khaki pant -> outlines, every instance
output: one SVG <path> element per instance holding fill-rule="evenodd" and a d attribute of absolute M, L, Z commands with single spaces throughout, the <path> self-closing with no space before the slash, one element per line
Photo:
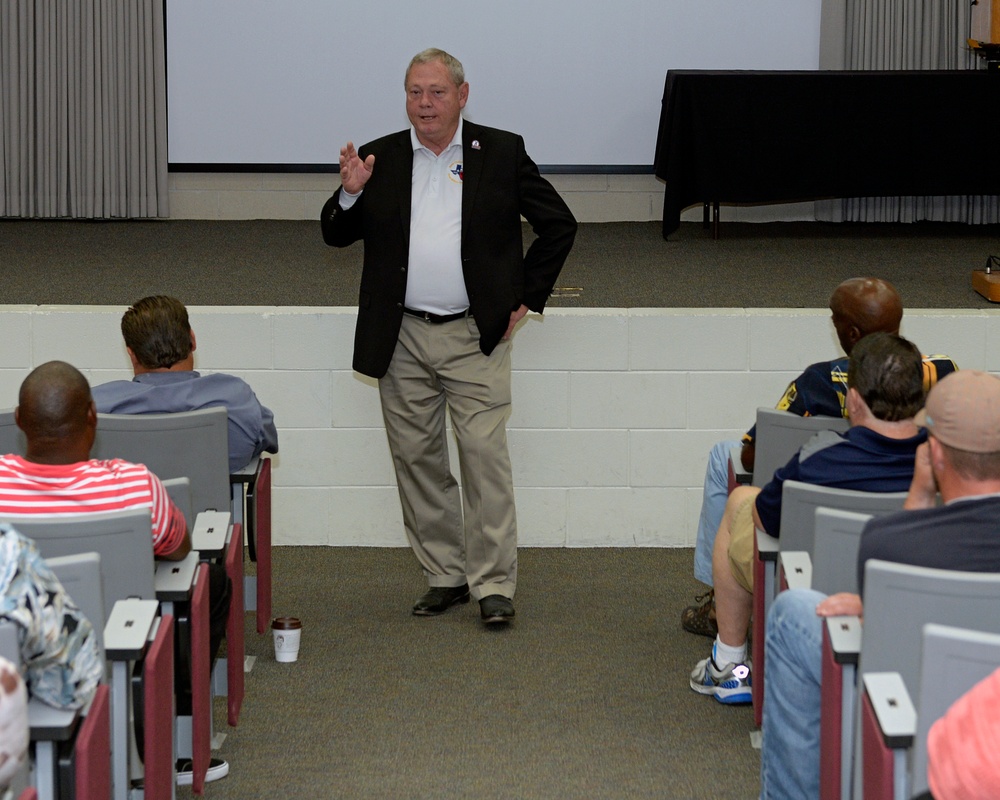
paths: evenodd
<path fill-rule="evenodd" d="M 738 583 L 749 592 L 753 592 L 753 560 L 755 536 L 755 527 L 752 514 L 752 505 L 756 498 L 755 494 L 747 498 L 735 511 L 730 528 L 730 540 L 728 552 L 730 567 Z"/>
<path fill-rule="evenodd" d="M 405 314 L 389 371 L 379 382 L 382 411 L 399 490 L 406 536 L 431 586 L 458 586 L 468 581 L 474 599 L 497 593 L 513 599 L 516 583 L 516 521 L 511 470 L 505 426 L 510 413 L 510 341 L 502 341 L 488 358 L 479 350 L 479 331 L 471 316 L 439 325 Z M 455 437 L 460 467 L 461 491 L 450 469 L 446 420 L 449 415 Z"/>

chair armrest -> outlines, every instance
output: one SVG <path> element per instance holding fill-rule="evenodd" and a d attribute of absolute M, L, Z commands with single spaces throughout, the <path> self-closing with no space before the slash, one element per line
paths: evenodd
<path fill-rule="evenodd" d="M 857 664 L 862 642 L 862 624 L 860 618 L 855 616 L 832 616 L 825 620 L 835 663 L 843 664 Z"/>
<path fill-rule="evenodd" d="M 760 560 L 765 561 L 777 561 L 780 550 L 780 546 L 779 539 L 770 535 L 756 527 L 755 532 L 758 552 Z"/>
<path fill-rule="evenodd" d="M 812 573 L 811 555 L 806 551 L 782 551 L 779 555 L 779 569 L 784 583 L 790 589 L 811 587 Z"/>
<path fill-rule="evenodd" d="M 120 661 L 136 660 L 144 654 L 159 608 L 159 603 L 154 600 L 143 600 L 131 598 L 116 601 L 104 629 L 104 643 L 107 660 Z"/>
<path fill-rule="evenodd" d="M 81 712 L 77 709 L 58 709 L 47 704 L 36 698 L 31 698 L 28 703 L 28 719 L 30 731 L 30 737 L 32 741 L 66 741 L 71 739 Z"/>
<path fill-rule="evenodd" d="M 742 445 L 731 448 L 729 459 L 729 468 L 735 482 L 739 485 L 749 484 L 752 479 L 752 473 L 744 469 L 741 458 Z"/>
<path fill-rule="evenodd" d="M 172 561 L 160 560 L 156 562 L 155 569 L 154 583 L 157 599 L 161 602 L 184 602 L 190 597 L 195 572 L 200 559 L 198 551 L 192 550 L 185 558 L 179 561 Z"/>
<path fill-rule="evenodd" d="M 912 745 L 916 732 L 916 711 L 901 676 L 896 672 L 875 672 L 863 675 L 864 687 L 877 719 L 885 746 L 891 749 L 908 748 Z"/>
<path fill-rule="evenodd" d="M 231 513 L 227 511 L 203 511 L 198 514 L 191 534 L 192 548 L 200 553 L 202 558 L 213 559 L 220 558 L 224 554 L 226 543 L 230 529 Z"/>
<path fill-rule="evenodd" d="M 230 483 L 251 483 L 255 477 L 259 467 L 261 456 L 256 456 L 246 465 L 240 469 L 230 473 Z"/>

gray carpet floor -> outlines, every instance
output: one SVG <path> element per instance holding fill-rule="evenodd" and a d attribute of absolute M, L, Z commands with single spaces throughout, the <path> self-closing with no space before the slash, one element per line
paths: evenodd
<path fill-rule="evenodd" d="M 896 283 L 908 308 L 985 308 L 993 305 L 971 290 L 970 271 L 982 268 L 989 254 L 1000 254 L 1000 226 L 922 223 L 908 225 L 799 223 L 725 224 L 717 242 L 698 224 L 686 222 L 668 242 L 662 239 L 659 222 L 581 224 L 577 241 L 561 275 L 552 307 L 826 307 L 832 287 L 849 276 L 876 275 Z M 128 304 L 147 294 L 170 293 L 191 305 L 344 306 L 356 305 L 362 254 L 360 243 L 338 251 L 323 244 L 318 222 L 264 220 L 241 222 L 175 221 L 88 222 L 0 220 L 0 304 Z"/>
<path fill-rule="evenodd" d="M 756 798 L 760 755 L 750 746 L 751 707 L 726 707 L 689 689 L 686 675 L 709 652 L 710 640 L 682 632 L 678 615 L 699 587 L 691 575 L 691 549 L 521 549 L 516 621 L 508 629 L 488 630 L 480 623 L 477 604 L 459 605 L 438 618 L 412 617 L 409 606 L 424 590 L 423 579 L 409 549 L 279 547 L 275 551 L 275 615 L 297 615 L 304 624 L 298 662 L 276 663 L 270 635 L 258 637 L 247 615 L 248 652 L 259 658 L 248 676 L 241 725 L 231 730 L 220 752 L 232 764 L 230 777 L 208 786 L 205 797 L 246 800 L 257 798 L 539 798 Z M 215 719 L 224 726 L 224 709 L 219 700 Z"/>

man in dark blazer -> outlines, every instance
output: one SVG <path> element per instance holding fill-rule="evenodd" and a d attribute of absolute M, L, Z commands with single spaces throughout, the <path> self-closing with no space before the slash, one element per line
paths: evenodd
<path fill-rule="evenodd" d="M 354 369 L 379 380 L 380 397 L 401 500 L 406 533 L 430 586 L 413 607 L 414 615 L 433 616 L 474 596 L 486 624 L 511 621 L 517 569 L 513 487 L 505 426 L 510 410 L 510 337 L 529 309 L 541 313 L 573 243 L 577 224 L 567 206 L 527 155 L 521 136 L 462 120 L 469 90 L 461 63 L 443 51 L 430 49 L 413 57 L 404 80 L 410 129 L 375 140 L 357 151 L 350 141 L 340 153 L 341 188 L 326 202 L 320 218 L 325 242 L 343 247 L 363 238 L 365 245 L 354 353 Z M 461 494 L 448 462 L 446 408 L 456 437 L 462 478 Z M 523 253 L 521 216 L 527 220 L 537 237 Z"/>

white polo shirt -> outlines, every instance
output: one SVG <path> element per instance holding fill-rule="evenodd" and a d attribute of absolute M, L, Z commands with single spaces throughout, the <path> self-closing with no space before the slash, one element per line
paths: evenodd
<path fill-rule="evenodd" d="M 463 153 L 462 140 L 463 120 L 460 116 L 458 127 L 451 142 L 438 156 L 420 143 L 412 126 L 410 132 L 413 155 L 411 186 L 411 211 L 407 285 L 404 304 L 408 308 L 443 315 L 458 313 L 468 309 L 469 301 L 465 285 L 461 257 L 461 230 Z M 345 191 L 341 191 L 340 204 L 343 209 L 349 209 L 360 194 L 352 195 Z"/>
<path fill-rule="evenodd" d="M 411 192 L 411 216 L 407 286 L 404 304 L 408 308 L 444 315 L 461 312 L 470 307 L 462 270 L 461 249 L 461 228 L 463 157 L 462 137 L 463 121 L 460 116 L 458 127 L 450 144 L 438 156 L 421 144 L 412 127 L 413 162 Z"/>

